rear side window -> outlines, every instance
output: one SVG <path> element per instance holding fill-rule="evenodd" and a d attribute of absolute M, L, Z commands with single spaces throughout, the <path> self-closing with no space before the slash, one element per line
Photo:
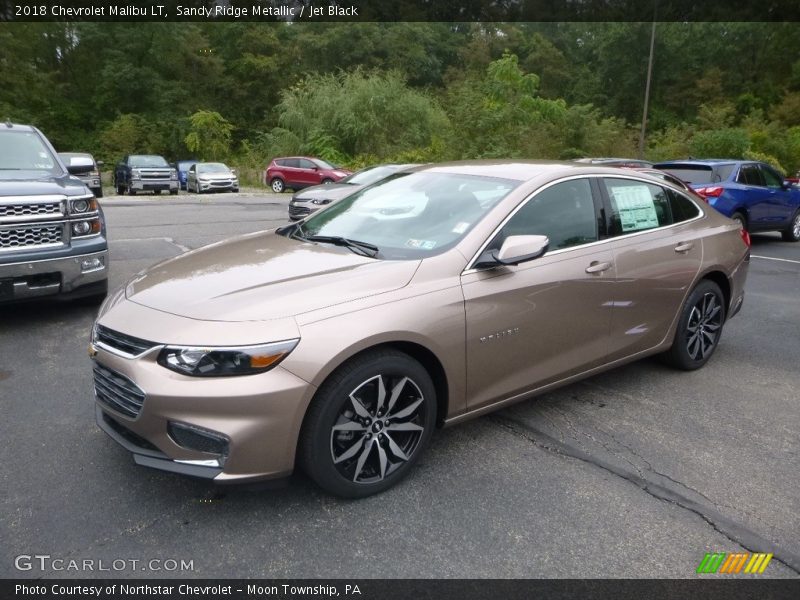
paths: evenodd
<path fill-rule="evenodd" d="M 617 236 L 652 229 L 673 223 L 671 203 L 666 189 L 659 186 L 639 181 L 621 179 L 605 178 L 603 180 L 609 198 L 611 211 L 610 220 L 610 235 Z"/>
<path fill-rule="evenodd" d="M 700 215 L 700 209 L 689 199 L 684 195 L 673 190 L 667 190 L 669 198 L 673 221 L 675 223 L 686 221 L 696 217 Z"/>
<path fill-rule="evenodd" d="M 745 165 L 740 168 L 739 174 L 736 181 L 741 184 L 754 186 L 765 187 L 766 183 L 763 178 L 761 172 L 756 165 Z"/>

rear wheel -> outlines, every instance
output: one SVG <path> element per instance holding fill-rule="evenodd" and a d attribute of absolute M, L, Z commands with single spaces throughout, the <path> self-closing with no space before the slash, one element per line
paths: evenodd
<path fill-rule="evenodd" d="M 725 318 L 725 305 L 724 296 L 717 284 L 709 280 L 702 280 L 689 295 L 683 307 L 672 347 L 662 356 L 667 363 L 679 369 L 692 370 L 700 368 L 708 361 L 715 351 L 720 339 Z"/>
<path fill-rule="evenodd" d="M 136 195 L 136 191 L 133 187 L 129 185 L 128 187 L 128 191 L 129 195 L 134 196 Z"/>
<path fill-rule="evenodd" d="M 792 218 L 788 227 L 781 232 L 784 241 L 792 242 L 796 242 L 800 241 L 800 210 L 798 210 Z"/>
<path fill-rule="evenodd" d="M 321 386 L 307 414 L 300 440 L 300 459 L 305 470 L 314 481 L 327 492 L 343 497 L 356 498 L 368 496 L 386 490 L 405 476 L 428 444 L 434 428 L 436 406 L 435 391 L 428 373 L 417 361 L 400 352 L 384 350 L 361 356 L 344 365 Z"/>
<path fill-rule="evenodd" d="M 735 212 L 731 215 L 731 219 L 735 221 L 739 224 L 740 228 L 747 231 L 747 221 L 745 216 L 740 212 Z"/>
<path fill-rule="evenodd" d="M 274 178 L 271 182 L 271 188 L 274 193 L 282 193 L 285 189 L 285 185 L 283 180 L 279 178 Z"/>
<path fill-rule="evenodd" d="M 120 195 L 124 195 L 126 190 L 125 191 L 125 187 L 121 185 L 115 185 L 117 194 Z"/>

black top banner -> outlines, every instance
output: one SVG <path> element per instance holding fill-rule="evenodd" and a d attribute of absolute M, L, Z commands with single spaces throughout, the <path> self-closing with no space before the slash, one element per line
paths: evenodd
<path fill-rule="evenodd" d="M 102 0 L 0 0 L 0 21 L 34 22 L 39 21 L 251 21 L 330 22 L 394 22 L 398 21 L 435 22 L 548 22 L 581 21 L 590 22 L 619 21 L 702 22 L 799 21 L 800 17 L 796 0 L 705 0 L 701 2 L 694 0 L 148 0 L 142 1 Z"/>

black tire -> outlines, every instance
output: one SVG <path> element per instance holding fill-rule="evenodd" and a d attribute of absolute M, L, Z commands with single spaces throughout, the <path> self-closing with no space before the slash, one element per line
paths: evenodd
<path fill-rule="evenodd" d="M 102 198 L 103 196 L 103 191 L 102 187 L 98 188 L 92 188 L 92 191 L 96 198 Z"/>
<path fill-rule="evenodd" d="M 326 178 L 321 181 L 321 184 L 330 184 L 335 182 L 333 180 L 329 178 Z"/>
<path fill-rule="evenodd" d="M 128 188 L 128 192 L 130 196 L 135 196 L 137 192 L 136 191 L 133 187 L 129 185 Z"/>
<path fill-rule="evenodd" d="M 114 186 L 116 189 L 117 195 L 124 195 L 126 190 L 124 186 L 117 184 L 116 180 L 115 179 Z"/>
<path fill-rule="evenodd" d="M 789 242 L 796 242 L 800 241 L 800 209 L 793 216 L 787 228 L 781 232 L 783 240 Z"/>
<path fill-rule="evenodd" d="M 277 178 L 273 178 L 270 184 L 271 188 L 274 193 L 283 193 L 286 188 L 284 181 L 280 178 L 275 177 Z"/>
<path fill-rule="evenodd" d="M 153 194 L 156 195 L 161 195 L 161 190 L 153 190 Z"/>
<path fill-rule="evenodd" d="M 328 378 L 318 391 L 307 412 L 300 438 L 299 459 L 304 470 L 325 491 L 345 498 L 360 498 L 381 492 L 396 484 L 408 473 L 429 442 L 435 425 L 436 401 L 434 386 L 426 370 L 408 355 L 393 350 L 379 350 L 356 358 L 343 365 Z M 378 401 L 381 383 L 384 390 L 382 409 Z M 351 396 L 359 400 L 357 407 Z"/>
<path fill-rule="evenodd" d="M 178 189 L 171 189 L 170 191 L 170 195 L 178 195 L 179 191 Z"/>
<path fill-rule="evenodd" d="M 743 213 L 737 211 L 731 215 L 731 219 L 737 222 L 743 230 L 747 231 L 747 220 Z"/>
<path fill-rule="evenodd" d="M 687 298 L 682 309 L 673 343 L 670 349 L 663 354 L 663 359 L 673 367 L 684 370 L 695 370 L 705 365 L 711 357 L 719 344 L 726 315 L 725 299 L 719 286 L 711 280 L 703 279 L 692 291 Z"/>

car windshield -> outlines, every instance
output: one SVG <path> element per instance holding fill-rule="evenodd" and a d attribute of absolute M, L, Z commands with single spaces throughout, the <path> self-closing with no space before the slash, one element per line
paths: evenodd
<path fill-rule="evenodd" d="M 43 171 L 52 174 L 59 174 L 63 172 L 56 159 L 37 133 L 30 131 L 6 131 L 0 131 L 0 171 Z"/>
<path fill-rule="evenodd" d="M 320 159 L 312 159 L 312 162 L 316 164 L 319 168 L 331 170 L 337 168 L 325 161 Z"/>
<path fill-rule="evenodd" d="M 300 237 L 321 236 L 354 240 L 374 245 L 379 249 L 378 257 L 393 260 L 419 259 L 443 252 L 453 246 L 484 217 L 486 213 L 521 182 L 515 180 L 425 171 L 414 173 L 397 173 L 359 191 L 315 214 L 302 223 Z"/>
<path fill-rule="evenodd" d="M 155 155 L 133 155 L 129 157 L 129 165 L 132 167 L 141 167 L 145 168 L 152 167 L 168 167 L 169 165 L 163 157 Z"/>
<path fill-rule="evenodd" d="M 341 180 L 340 183 L 346 183 L 352 185 L 369 185 L 378 181 L 397 171 L 399 167 L 393 166 L 380 166 L 376 167 L 371 167 L 363 169 Z"/>
<path fill-rule="evenodd" d="M 197 165 L 196 169 L 198 173 L 209 173 L 228 172 L 229 168 L 222 163 L 202 163 Z"/>

